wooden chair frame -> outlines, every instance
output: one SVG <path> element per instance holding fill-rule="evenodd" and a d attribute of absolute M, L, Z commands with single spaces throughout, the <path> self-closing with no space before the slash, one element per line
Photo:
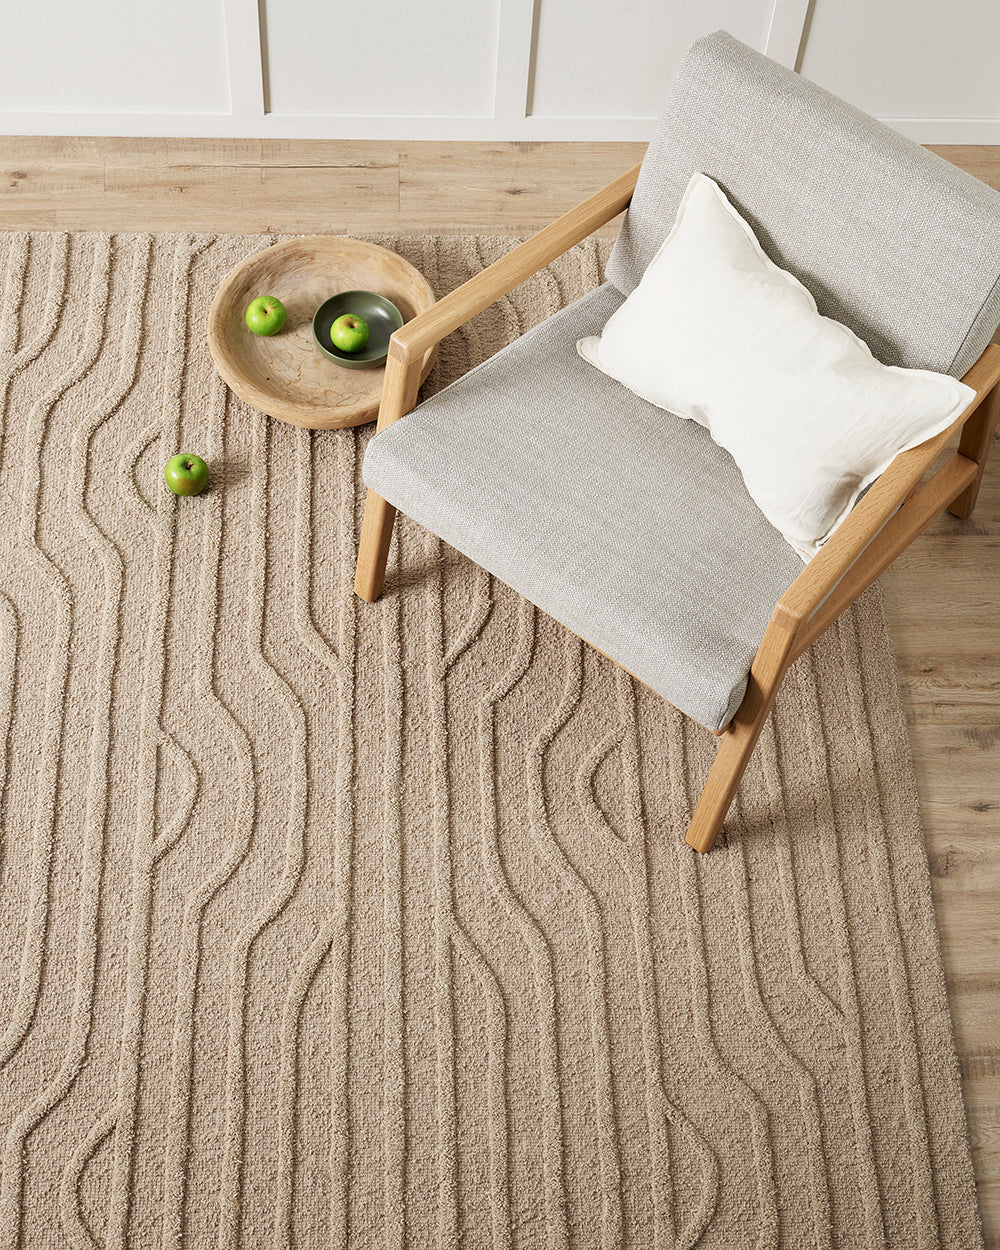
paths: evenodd
<path fill-rule="evenodd" d="M 1000 346 L 991 343 L 963 379 L 977 396 L 948 430 L 896 458 L 777 602 L 751 668 L 746 694 L 731 723 L 718 733 L 719 750 L 687 830 L 686 840 L 697 852 L 708 852 L 714 843 L 785 674 L 793 663 L 944 509 L 964 519 L 974 507 L 1000 408 Z M 641 167 L 637 165 L 396 331 L 391 340 L 377 428 L 381 430 L 410 412 L 417 401 L 422 362 L 443 338 L 627 208 Z M 359 548 L 355 592 L 369 603 L 381 594 L 396 508 L 368 489 Z M 924 482 L 925 473 L 959 430 L 959 448 Z"/>

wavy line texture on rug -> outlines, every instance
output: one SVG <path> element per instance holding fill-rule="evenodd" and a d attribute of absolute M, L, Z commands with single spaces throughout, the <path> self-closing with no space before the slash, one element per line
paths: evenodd
<path fill-rule="evenodd" d="M 219 382 L 204 342 L 205 313 L 222 277 L 267 237 L 7 234 L 3 240 L 0 730 L 4 738 L 0 1008 L 3 1136 L 0 1246 L 285 1247 L 973 1247 L 980 1243 L 969 1151 L 909 753 L 877 586 L 793 669 L 734 807 L 733 834 L 703 859 L 683 845 L 683 828 L 713 753 L 712 739 L 599 655 L 416 526 L 400 524 L 384 599 L 364 606 L 351 594 L 366 429 L 310 433 L 260 417 Z M 437 389 L 601 280 L 608 243 L 585 242 L 446 342 L 427 387 Z M 445 293 L 511 246 L 511 239 L 380 237 Z M 162 465 L 178 449 L 203 455 L 213 472 L 205 494 L 177 501 L 163 486 Z"/>

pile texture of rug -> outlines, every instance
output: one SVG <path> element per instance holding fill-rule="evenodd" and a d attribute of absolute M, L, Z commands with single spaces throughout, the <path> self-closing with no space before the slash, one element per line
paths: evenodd
<path fill-rule="evenodd" d="M 399 524 L 385 597 L 367 606 L 351 595 L 366 429 L 309 433 L 254 413 L 217 379 L 203 336 L 207 308 L 222 277 L 268 237 L 9 234 L 0 236 L 0 404 L 0 736 L 3 740 L 0 884 L 0 1247 L 672 1247 L 976 1247 L 980 1237 L 964 1115 L 908 746 L 877 587 L 793 669 L 740 792 L 727 835 L 707 858 L 684 846 L 683 831 L 715 742 L 577 639 L 413 524 Z M 575 249 L 446 343 L 427 387 L 436 389 L 601 280 L 608 245 L 592 241 Z M 510 239 L 380 237 L 446 292 L 511 246 Z M 203 496 L 178 500 L 163 487 L 162 464 L 179 449 L 204 455 L 213 477 Z"/>

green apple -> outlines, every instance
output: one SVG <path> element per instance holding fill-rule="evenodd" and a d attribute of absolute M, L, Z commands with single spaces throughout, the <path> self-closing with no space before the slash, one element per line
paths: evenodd
<path fill-rule="evenodd" d="M 199 494 L 208 483 L 209 471 L 206 462 L 198 456 L 186 453 L 182 453 L 172 457 L 165 466 L 164 475 L 167 486 L 177 495 L 190 496 Z"/>
<path fill-rule="evenodd" d="M 367 345 L 370 335 L 370 330 L 366 321 L 356 314 L 347 313 L 337 318 L 331 326 L 330 337 L 334 346 L 346 353 L 355 353 L 360 351 Z"/>
<path fill-rule="evenodd" d="M 246 309 L 245 320 L 247 327 L 257 336 L 271 336 L 282 330 L 286 323 L 287 315 L 285 307 L 277 297 L 268 295 L 255 298 Z"/>

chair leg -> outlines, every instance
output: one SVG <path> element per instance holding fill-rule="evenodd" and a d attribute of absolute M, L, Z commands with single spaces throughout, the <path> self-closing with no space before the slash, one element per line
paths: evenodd
<path fill-rule="evenodd" d="M 355 593 L 366 602 L 374 602 L 382 594 L 388 555 L 396 512 L 396 508 L 369 489 L 367 494 L 358 554 L 355 583 Z"/>
<path fill-rule="evenodd" d="M 950 513 L 961 519 L 969 517 L 973 511 L 977 498 L 1000 412 L 1000 385 L 998 385 L 980 405 L 964 426 L 959 445 L 959 453 L 977 462 L 979 469 L 976 477 L 969 485 L 947 508 Z"/>
<path fill-rule="evenodd" d="M 364 601 L 373 602 L 382 594 L 386 566 L 396 512 L 395 507 L 369 489 L 367 493 L 356 568 L 355 593 Z M 416 404 L 425 356 L 410 361 L 394 336 L 390 342 L 376 432 L 380 432 L 411 411 Z"/>
<path fill-rule="evenodd" d="M 766 631 L 751 671 L 744 699 L 721 739 L 716 757 L 686 833 L 686 842 L 696 851 L 704 853 L 711 849 L 721 828 L 784 676 L 792 662 L 795 637 L 778 623 L 776 613 Z"/>
<path fill-rule="evenodd" d="M 717 754 L 687 830 L 686 841 L 696 851 L 705 853 L 711 850 L 722 827 L 743 774 L 758 740 L 771 705 L 771 699 L 751 719 L 739 721 L 736 717 L 720 740 Z"/>

